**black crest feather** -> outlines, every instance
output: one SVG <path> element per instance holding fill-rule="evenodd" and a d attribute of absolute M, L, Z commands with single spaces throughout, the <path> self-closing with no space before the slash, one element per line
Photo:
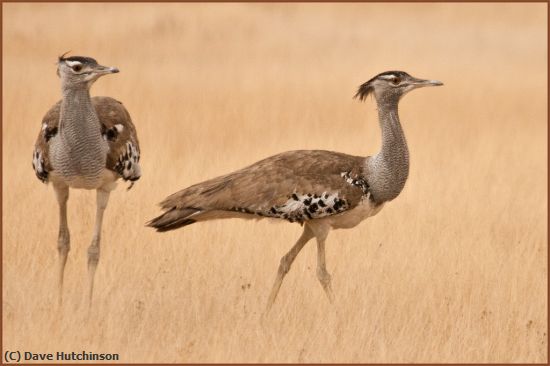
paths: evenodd
<path fill-rule="evenodd" d="M 360 85 L 358 89 L 356 95 L 355 93 L 354 98 L 358 98 L 360 101 L 364 101 L 371 92 L 373 92 L 373 88 L 371 83 L 374 79 L 374 78 Z"/>
<path fill-rule="evenodd" d="M 58 57 L 58 62 L 64 61 L 65 60 L 65 56 L 72 51 L 70 51 L 70 50 L 66 52 L 59 56 Z"/>
<path fill-rule="evenodd" d="M 58 57 L 58 61 L 60 62 L 67 61 L 77 61 L 82 63 L 93 64 L 97 64 L 96 60 L 90 57 L 79 56 L 75 56 L 65 57 L 70 51 L 68 51 Z"/>
<path fill-rule="evenodd" d="M 394 75 L 403 78 L 409 76 L 406 72 L 400 71 L 387 71 L 382 73 L 381 73 L 372 78 L 368 81 L 360 85 L 357 92 L 354 97 L 359 99 L 360 101 L 364 101 L 368 96 L 368 95 L 374 91 L 372 84 L 378 77 L 388 75 Z"/>

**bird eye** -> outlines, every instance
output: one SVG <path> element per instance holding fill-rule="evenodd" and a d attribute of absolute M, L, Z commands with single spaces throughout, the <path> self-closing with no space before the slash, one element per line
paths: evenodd
<path fill-rule="evenodd" d="M 81 65 L 76 65 L 71 68 L 76 72 L 77 72 L 81 71 L 82 67 Z"/>
<path fill-rule="evenodd" d="M 392 79 L 392 84 L 397 85 L 401 82 L 401 79 L 398 77 L 394 77 L 396 78 Z"/>

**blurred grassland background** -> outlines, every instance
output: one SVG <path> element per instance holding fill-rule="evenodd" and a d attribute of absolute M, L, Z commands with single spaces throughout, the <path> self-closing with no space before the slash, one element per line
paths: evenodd
<path fill-rule="evenodd" d="M 38 352 L 74 351 L 115 352 L 126 362 L 547 362 L 547 4 L 29 4 L 3 4 L 3 349 Z M 302 230 L 297 224 L 227 220 L 194 225 L 176 232 L 157 234 L 143 224 L 159 212 L 155 204 L 170 193 L 202 180 L 228 172 L 278 152 L 295 149 L 325 149 L 370 156 L 380 148 L 380 133 L 373 99 L 361 104 L 351 99 L 358 85 L 380 72 L 393 69 L 404 70 L 417 77 L 443 80 L 445 86 L 412 92 L 400 103 L 400 114 L 410 147 L 412 173 L 401 196 L 354 230 L 333 231 L 327 241 L 327 264 L 338 301 L 330 306 L 315 276 L 316 247 L 311 242 L 300 254 L 286 278 L 271 314 L 260 320 L 281 256 L 292 246 Z M 71 248 L 65 274 L 64 304 L 57 309 L 56 288 L 58 209 L 52 188 L 37 181 L 31 168 L 31 152 L 45 111 L 60 98 L 60 84 L 55 71 L 56 57 L 68 50 L 120 68 L 121 73 L 98 80 L 91 95 L 108 95 L 122 100 L 138 128 L 142 154 L 143 177 L 129 193 L 119 183 L 106 212 L 93 309 L 90 319 L 85 318 L 86 249 L 90 243 L 95 213 L 95 192 L 71 190 L 69 204 Z"/>

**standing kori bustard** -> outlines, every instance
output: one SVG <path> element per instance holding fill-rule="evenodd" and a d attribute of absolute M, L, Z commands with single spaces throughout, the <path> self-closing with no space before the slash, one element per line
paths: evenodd
<path fill-rule="evenodd" d="M 67 220 L 67 204 L 70 188 L 97 190 L 97 204 L 96 219 L 92 242 L 88 249 L 88 298 L 91 305 L 95 272 L 99 259 L 101 230 L 104 211 L 107 205 L 110 193 L 115 188 L 118 177 L 130 182 L 129 188 L 141 177 L 139 147 L 136 131 L 129 114 L 123 105 L 116 100 L 108 97 L 90 97 L 90 87 L 100 76 L 120 72 L 117 68 L 99 65 L 93 58 L 76 56 L 66 58 L 62 55 L 57 62 L 57 73 L 61 79 L 62 99 L 47 112 L 42 121 L 42 128 L 37 140 L 33 154 L 33 167 L 38 178 L 43 182 L 52 182 L 59 206 L 59 230 L 58 243 L 59 263 L 58 276 L 59 302 L 61 303 L 64 270 L 70 248 L 70 238 Z"/>
<path fill-rule="evenodd" d="M 398 104 L 401 97 L 415 88 L 442 85 L 439 81 L 417 79 L 402 71 L 388 71 L 380 74 L 360 86 L 355 97 L 363 100 L 370 94 L 374 95 L 378 106 L 379 120 L 382 132 L 382 150 L 372 157 L 363 157 L 328 151 L 316 150 L 289 151 L 265 159 L 238 171 L 191 186 L 166 198 L 160 205 L 167 212 L 147 223 L 159 231 L 168 231 L 197 222 L 221 218 L 275 218 L 303 224 L 304 228 L 302 235 L 286 255 L 282 257 L 275 281 L 268 300 L 267 311 L 273 305 L 282 282 L 292 263 L 305 244 L 313 237 L 317 239 L 317 276 L 331 303 L 333 299 L 331 280 L 325 264 L 325 241 L 330 229 L 352 228 L 368 217 L 377 214 L 386 202 L 396 198 L 404 187 L 409 171 L 409 154 L 404 134 L 398 116 Z"/>

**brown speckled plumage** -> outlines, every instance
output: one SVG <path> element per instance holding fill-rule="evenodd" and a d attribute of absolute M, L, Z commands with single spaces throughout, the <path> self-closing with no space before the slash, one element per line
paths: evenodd
<path fill-rule="evenodd" d="M 364 175 L 364 157 L 354 156 L 335 152 L 319 150 L 299 150 L 286 152 L 266 158 L 238 171 L 203 182 L 173 194 L 161 203 L 163 209 L 194 207 L 206 210 L 222 210 L 234 207 L 243 207 L 252 211 L 268 209 L 273 206 L 282 204 L 295 192 L 315 194 L 320 195 L 327 192 L 340 192 L 340 196 L 350 202 L 350 207 L 356 207 L 363 193 L 359 188 L 346 183 L 340 173 L 345 172 L 353 172 L 359 175 Z"/>
<path fill-rule="evenodd" d="M 106 164 L 105 168 L 117 173 L 122 179 L 133 181 L 139 179 L 140 175 L 139 167 L 126 174 L 116 167 L 120 158 L 125 156 L 127 148 L 128 141 L 139 151 L 139 143 L 135 127 L 128 112 L 122 103 L 110 97 L 98 96 L 91 98 L 92 102 L 101 124 L 101 133 L 108 144 L 109 148 L 107 155 Z M 42 157 L 43 170 L 46 174 L 34 167 L 38 178 L 46 182 L 48 175 L 53 169 L 50 159 L 50 152 L 49 143 L 52 137 L 56 135 L 58 131 L 61 105 L 61 100 L 52 106 L 48 111 L 42 120 L 42 128 L 36 140 L 34 154 L 39 153 Z M 114 136 L 110 138 L 106 137 L 109 132 Z M 139 164 L 139 155 L 134 158 Z M 116 125 L 120 125 L 123 127 L 117 129 Z"/>
<path fill-rule="evenodd" d="M 268 310 L 274 302 L 284 277 L 303 246 L 313 237 L 317 238 L 318 254 L 317 276 L 329 299 L 333 299 L 330 277 L 325 265 L 325 241 L 330 229 L 352 228 L 365 219 L 378 213 L 386 202 L 394 199 L 401 193 L 407 179 L 409 170 L 409 152 L 398 115 L 398 102 L 403 95 L 414 88 L 431 85 L 441 85 L 440 82 L 416 79 L 404 72 L 392 71 L 379 74 L 359 87 L 356 97 L 363 101 L 370 93 L 375 96 L 379 112 L 379 119 L 382 132 L 382 150 L 372 157 L 363 157 L 322 150 L 300 150 L 286 152 L 267 158 L 235 172 L 196 184 L 171 195 L 160 204 L 165 213 L 147 223 L 159 231 L 167 231 L 202 221 L 224 218 L 275 218 L 303 224 L 305 230 L 294 246 L 281 260 L 277 276 L 268 301 Z"/>
<path fill-rule="evenodd" d="M 365 177 L 365 158 L 336 152 L 317 150 L 299 150 L 286 152 L 266 158 L 240 170 L 191 186 L 168 197 L 161 203 L 161 207 L 169 212 L 149 223 L 161 231 L 169 230 L 201 220 L 210 219 L 216 216 L 231 217 L 241 217 L 245 214 L 286 219 L 290 221 L 302 222 L 311 219 L 305 213 L 302 220 L 274 215 L 273 208 L 279 206 L 292 199 L 292 194 L 317 196 L 330 195 L 346 202 L 346 209 L 353 209 L 358 205 L 365 194 L 359 186 L 348 183 L 342 175 L 345 171 L 356 177 Z M 335 210 L 322 216 L 340 214 L 343 210 Z M 190 214 L 194 214 L 191 219 Z"/>
<path fill-rule="evenodd" d="M 37 177 L 43 182 L 52 184 L 59 207 L 59 230 L 57 249 L 59 254 L 58 277 L 59 302 L 61 303 L 64 271 L 70 249 L 70 235 L 67 217 L 67 205 L 70 189 L 96 189 L 96 218 L 91 243 L 87 250 L 88 258 L 88 299 L 91 306 L 95 274 L 99 259 L 103 216 L 108 203 L 110 192 L 115 189 L 118 178 L 131 181 L 130 188 L 141 175 L 139 163 L 139 145 L 135 128 L 127 111 L 121 103 L 110 97 L 90 97 L 90 89 L 94 82 L 104 75 L 119 73 L 117 68 L 100 65 L 94 58 L 78 56 L 66 57 L 64 55 L 58 58 L 57 74 L 60 78 L 62 99 L 48 110 L 42 121 L 41 130 L 34 147 L 32 165 Z"/>

